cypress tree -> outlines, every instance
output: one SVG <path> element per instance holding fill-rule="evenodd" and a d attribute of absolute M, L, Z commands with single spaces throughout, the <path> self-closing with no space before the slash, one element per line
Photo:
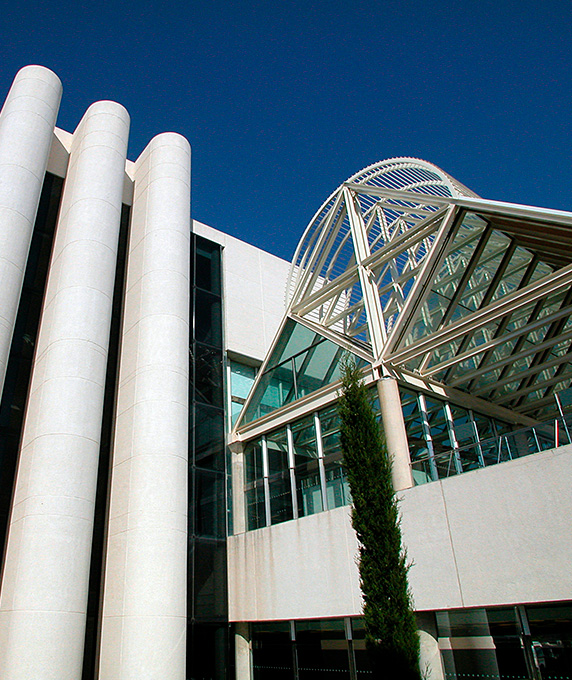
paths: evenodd
<path fill-rule="evenodd" d="M 419 680 L 419 641 L 407 578 L 408 568 L 406 553 L 402 545 L 398 504 L 392 484 L 391 463 L 379 425 L 376 419 L 368 389 L 360 378 L 360 371 L 352 360 L 348 360 L 342 369 L 342 392 L 338 405 L 341 422 L 341 446 L 344 457 L 344 464 L 352 496 L 352 524 L 359 541 L 359 568 L 361 588 L 364 600 L 364 616 L 366 628 L 366 643 L 373 666 L 376 678 Z"/>

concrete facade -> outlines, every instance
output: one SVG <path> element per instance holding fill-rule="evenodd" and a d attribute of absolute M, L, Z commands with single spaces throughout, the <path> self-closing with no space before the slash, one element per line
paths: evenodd
<path fill-rule="evenodd" d="M 410 581 L 416 610 L 427 611 L 510 605 L 515 602 L 542 602 L 566 600 L 572 586 L 572 577 L 567 566 L 572 556 L 572 546 L 565 540 L 572 499 L 565 490 L 572 471 L 572 445 L 453 477 L 447 480 L 408 489 L 399 493 L 403 536 L 411 566 Z M 348 507 L 341 508 L 229 537 L 230 593 L 230 619 L 240 621 L 328 618 L 334 616 L 360 616 L 362 606 L 357 565 L 357 542 L 350 520 Z M 297 560 L 288 559 L 294 553 Z"/>

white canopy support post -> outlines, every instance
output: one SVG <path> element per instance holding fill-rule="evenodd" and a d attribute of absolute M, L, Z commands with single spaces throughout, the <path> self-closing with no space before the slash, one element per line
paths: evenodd
<path fill-rule="evenodd" d="M 387 449 L 392 461 L 392 475 L 395 492 L 414 487 L 408 443 L 397 380 L 393 376 L 386 375 L 378 379 L 376 384 L 378 393 Z"/>

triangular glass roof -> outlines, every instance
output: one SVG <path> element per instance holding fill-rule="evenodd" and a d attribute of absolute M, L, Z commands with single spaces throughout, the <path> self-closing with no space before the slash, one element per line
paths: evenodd
<path fill-rule="evenodd" d="M 342 359 L 350 353 L 346 349 L 306 326 L 291 319 L 287 318 L 253 386 L 251 393 L 239 418 L 237 427 L 259 418 L 317 390 L 339 380 Z M 353 355 L 359 366 L 366 363 L 363 359 Z"/>

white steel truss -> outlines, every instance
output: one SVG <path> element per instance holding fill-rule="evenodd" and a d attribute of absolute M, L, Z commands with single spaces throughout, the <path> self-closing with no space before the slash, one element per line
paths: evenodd
<path fill-rule="evenodd" d="M 554 392 L 569 386 L 572 374 L 572 213 L 484 200 L 435 166 L 409 157 L 375 163 L 343 183 L 320 208 L 303 235 L 293 261 L 288 289 L 288 312 L 291 317 L 305 323 L 332 340 L 372 356 L 372 365 L 395 375 L 405 371 L 438 384 L 451 387 L 533 418 L 537 415 L 534 404 L 543 409 Z"/>

